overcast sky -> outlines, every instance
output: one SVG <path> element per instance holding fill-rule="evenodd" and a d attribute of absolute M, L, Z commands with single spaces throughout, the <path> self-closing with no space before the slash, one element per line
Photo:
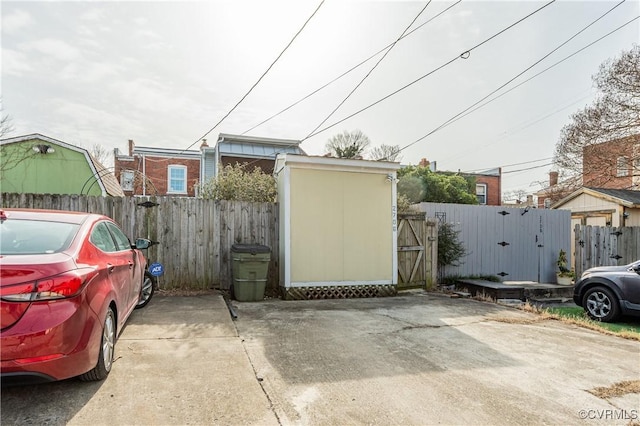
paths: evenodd
<path fill-rule="evenodd" d="M 15 136 L 36 133 L 88 148 L 97 143 L 126 152 L 129 138 L 141 146 L 198 149 L 200 140 L 249 90 L 318 7 L 321 1 L 104 2 L 82 1 L 50 2 L 2 1 L 2 59 L 1 91 L 4 114 L 11 115 Z M 530 1 L 462 1 L 397 43 L 358 89 L 321 128 L 327 127 L 383 98 L 423 76 L 431 74 L 376 105 L 312 137 L 306 138 L 339 104 L 373 67 L 381 54 L 288 111 L 245 134 L 256 136 L 304 140 L 302 146 L 310 155 L 323 155 L 325 142 L 334 134 L 347 130 L 361 129 L 374 145 L 410 145 L 515 77 L 617 4 L 611 1 L 557 1 L 463 56 L 459 56 L 547 3 Z M 466 171 L 503 167 L 503 191 L 519 189 L 534 193 L 547 178 L 555 145 L 569 116 L 595 99 L 592 78 L 603 61 L 615 57 L 640 41 L 640 19 L 635 21 L 529 81 L 495 101 L 402 150 L 403 164 L 417 164 L 422 157 L 436 162 L 439 170 Z M 230 116 L 207 136 L 211 146 L 219 133 L 241 134 L 297 101 L 396 40 L 416 17 L 412 30 L 455 3 L 433 0 L 419 16 L 427 2 L 327 0 L 265 77 Z M 640 2 L 628 0 L 503 89 L 500 94 L 640 15 Z"/>

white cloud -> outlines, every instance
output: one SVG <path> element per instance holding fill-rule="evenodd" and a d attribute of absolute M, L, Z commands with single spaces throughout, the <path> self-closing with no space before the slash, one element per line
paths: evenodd
<path fill-rule="evenodd" d="M 98 83 L 103 84 L 109 78 L 118 75 L 122 71 L 123 67 L 116 64 L 102 62 L 86 63 L 80 64 L 77 62 L 72 62 L 63 67 L 59 75 L 60 78 L 66 80 L 71 80 L 84 83 Z"/>
<path fill-rule="evenodd" d="M 104 12 L 102 9 L 96 8 L 98 9 L 91 9 L 84 12 L 80 17 L 82 20 L 91 21 L 102 21 L 104 18 Z"/>
<path fill-rule="evenodd" d="M 30 14 L 23 10 L 19 9 L 14 12 L 9 14 L 2 17 L 2 28 L 4 33 L 8 34 L 12 34 L 17 32 L 29 26 L 34 22 Z"/>
<path fill-rule="evenodd" d="M 133 19 L 134 23 L 138 26 L 142 26 L 147 24 L 148 23 L 148 19 L 144 17 L 138 17 Z"/>
<path fill-rule="evenodd" d="M 176 108 L 174 95 L 168 91 L 166 86 L 159 82 L 146 78 L 140 78 L 129 81 L 120 81 L 114 85 L 115 92 L 118 93 L 120 99 L 125 99 L 138 109 L 148 111 L 161 111 L 168 112 Z"/>
<path fill-rule="evenodd" d="M 80 52 L 73 46 L 63 41 L 49 38 L 45 38 L 43 39 L 37 40 L 21 44 L 20 47 L 27 51 L 35 51 L 54 58 L 64 61 L 70 61 L 78 59 L 80 56 Z"/>
<path fill-rule="evenodd" d="M 139 38 L 144 38 L 149 39 L 158 40 L 162 38 L 160 35 L 153 31 L 146 29 L 137 29 L 135 33 L 135 36 Z"/>
<path fill-rule="evenodd" d="M 26 55 L 21 52 L 9 49 L 2 49 L 2 73 L 8 75 L 16 75 L 18 76 L 24 73 L 32 71 L 34 69 L 28 60 Z"/>

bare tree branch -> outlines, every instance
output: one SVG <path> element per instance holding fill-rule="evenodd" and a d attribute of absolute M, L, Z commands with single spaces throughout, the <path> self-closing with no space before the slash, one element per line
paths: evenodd
<path fill-rule="evenodd" d="M 325 148 L 330 154 L 339 158 L 351 158 L 360 157 L 364 154 L 370 143 L 369 139 L 361 130 L 356 130 L 351 132 L 345 131 L 330 138 L 326 144 Z"/>
<path fill-rule="evenodd" d="M 555 150 L 555 162 L 565 173 L 567 177 L 590 176 L 590 180 L 581 183 L 586 186 L 602 185 L 613 178 L 611 171 L 616 169 L 616 161 L 620 155 L 628 156 L 633 151 L 633 157 L 629 159 L 629 167 L 635 171 L 639 165 L 640 152 L 629 149 L 627 142 L 632 145 L 640 142 L 637 137 L 640 132 L 640 46 L 634 45 L 632 49 L 622 53 L 618 58 L 604 62 L 593 80 L 599 92 L 597 99 L 590 105 L 572 115 L 570 123 L 564 126 Z M 588 152 L 588 147 L 615 140 L 622 140 L 620 144 L 612 144 L 598 151 L 598 161 L 590 161 L 589 170 L 583 170 L 584 157 Z"/>
<path fill-rule="evenodd" d="M 401 160 L 402 156 L 400 156 L 400 145 L 386 145 L 384 144 L 373 148 L 370 153 L 370 159 L 378 161 L 388 161 L 392 162 Z"/>

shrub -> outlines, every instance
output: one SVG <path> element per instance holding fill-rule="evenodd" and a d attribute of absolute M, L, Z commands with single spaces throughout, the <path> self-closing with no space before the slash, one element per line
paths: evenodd
<path fill-rule="evenodd" d="M 462 262 L 460 260 L 468 254 L 463 244 L 459 239 L 459 231 L 455 230 L 453 224 L 446 222 L 441 222 L 438 226 L 438 268 L 441 272 L 444 267 L 449 265 L 454 266 L 459 266 Z"/>
<path fill-rule="evenodd" d="M 273 202 L 276 200 L 277 190 L 275 178 L 273 176 L 265 174 L 259 167 L 254 167 L 253 171 L 248 171 L 247 167 L 247 163 L 241 164 L 237 163 L 234 165 L 227 165 L 220 172 L 217 177 L 211 179 L 200 186 L 200 193 L 203 198 L 222 200 L 231 200 L 255 202 Z"/>

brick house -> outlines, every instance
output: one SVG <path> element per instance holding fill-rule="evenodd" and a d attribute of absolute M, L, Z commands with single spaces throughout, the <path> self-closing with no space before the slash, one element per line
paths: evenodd
<path fill-rule="evenodd" d="M 590 145 L 583 147 L 582 175 L 558 182 L 558 171 L 550 171 L 549 176 L 549 185 L 536 193 L 538 208 L 547 208 L 568 196 L 582 187 L 608 189 L 633 190 L 640 190 L 640 134 L 597 144 Z"/>
<path fill-rule="evenodd" d="M 502 204 L 501 191 L 501 168 L 496 168 L 479 173 L 473 174 L 467 174 L 465 175 L 475 177 L 476 181 L 476 196 L 478 200 L 478 204 L 483 205 L 499 206 Z"/>
<path fill-rule="evenodd" d="M 640 190 L 640 133 L 631 136 L 593 145 L 586 146 L 583 150 L 583 185 L 587 187 L 633 190 Z"/>
<path fill-rule="evenodd" d="M 137 147 L 132 139 L 128 141 L 128 155 L 121 154 L 117 148 L 114 151 L 114 159 L 115 173 L 126 195 L 153 195 L 196 196 L 195 185 L 199 181 L 201 155 L 201 151 L 145 147 Z"/>
<path fill-rule="evenodd" d="M 535 193 L 537 200 L 537 208 L 550 208 L 552 204 L 572 193 L 577 188 L 581 185 L 581 178 L 571 178 L 561 182 L 559 182 L 559 171 L 549 171 L 549 185 Z"/>
<path fill-rule="evenodd" d="M 199 150 L 185 150 L 137 146 L 129 139 L 128 154 L 121 154 L 117 148 L 114 151 L 115 173 L 126 195 L 167 195 L 197 197 L 197 183 L 206 181 L 216 176 L 219 171 L 219 165 L 249 164 L 251 170 L 257 166 L 270 175 L 273 171 L 276 155 L 280 153 L 288 153 L 302 155 L 307 155 L 299 146 L 300 141 L 225 134 L 220 133 L 214 147 L 210 147 L 204 139 Z"/>
<path fill-rule="evenodd" d="M 476 184 L 475 192 L 478 202 L 478 204 L 483 205 L 500 206 L 502 204 L 501 189 L 501 168 L 496 168 L 477 173 L 463 173 L 463 176 L 475 178 Z M 422 167 L 427 167 L 433 172 L 438 173 L 436 161 L 431 162 L 424 158 L 417 164 Z"/>

